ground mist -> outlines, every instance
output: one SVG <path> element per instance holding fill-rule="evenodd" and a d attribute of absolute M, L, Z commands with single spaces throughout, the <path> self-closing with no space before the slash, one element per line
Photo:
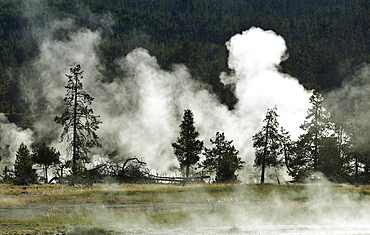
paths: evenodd
<path fill-rule="evenodd" d="M 369 217 L 367 209 L 370 205 L 370 185 L 331 184 L 324 182 L 313 182 L 305 184 L 291 184 L 281 185 L 267 184 L 263 185 L 253 184 L 191 184 L 184 186 L 172 184 L 97 184 L 90 187 L 59 185 L 34 185 L 25 187 L 21 186 L 0 185 L 0 232 L 18 234 L 28 233 L 33 234 L 56 232 L 63 234 L 72 234 L 77 231 L 89 234 L 93 231 L 100 231 L 100 234 L 118 234 L 132 232 L 144 234 L 150 231 L 161 234 L 165 234 L 169 232 L 180 233 L 190 233 L 206 231 L 213 233 L 236 231 L 244 232 L 253 231 L 269 228 L 279 233 L 279 226 L 293 226 L 295 230 L 301 228 L 305 231 L 313 226 L 326 229 L 334 227 L 341 229 L 356 226 L 356 231 Z M 337 226 L 347 226 L 341 228 Z"/>

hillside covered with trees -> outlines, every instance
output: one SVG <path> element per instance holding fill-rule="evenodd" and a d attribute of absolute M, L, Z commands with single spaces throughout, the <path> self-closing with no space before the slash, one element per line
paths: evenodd
<path fill-rule="evenodd" d="M 93 30 L 101 29 L 103 41 L 100 46 L 100 56 L 107 66 L 107 79 L 115 73 L 113 62 L 117 57 L 122 57 L 138 46 L 149 50 L 163 68 L 169 68 L 174 63 L 184 63 L 190 70 L 193 76 L 210 85 L 210 89 L 217 94 L 220 100 L 232 109 L 236 101 L 231 88 L 220 83 L 219 75 L 221 71 L 227 71 L 227 54 L 225 43 L 235 34 L 254 26 L 267 30 L 271 29 L 283 37 L 287 43 L 289 59 L 282 63 L 281 70 L 297 78 L 307 88 L 319 88 L 323 90 L 329 90 L 339 86 L 344 78 L 353 73 L 360 64 L 369 62 L 370 43 L 369 20 L 370 2 L 365 0 L 336 1 L 308 0 L 261 1 L 223 0 L 210 1 L 176 0 L 171 1 L 159 0 L 105 0 L 75 0 L 59 1 L 53 0 L 41 1 L 37 10 L 29 8 L 33 1 L 9 0 L 1 0 L 0 5 L 0 77 L 1 81 L 0 94 L 0 111 L 6 113 L 18 112 L 23 113 L 27 111 L 18 96 L 17 81 L 9 79 L 6 72 L 9 68 L 15 69 L 38 55 L 38 45 L 41 32 L 35 32 L 35 27 L 41 31 L 46 30 L 51 21 L 57 19 L 74 19 L 75 29 L 86 28 Z M 61 29 L 52 35 L 61 40 L 68 38 L 68 32 Z"/>
<path fill-rule="evenodd" d="M 5 168 L 2 177 L 3 182 L 22 184 L 35 183 L 37 179 L 33 164 L 42 167 L 48 183 L 48 168 L 53 168 L 58 178 L 62 179 L 66 169 L 72 169 L 72 184 L 80 177 L 99 183 L 106 175 L 124 183 L 136 178 L 153 180 L 146 163 L 127 148 L 128 139 L 141 140 L 148 146 L 150 141 L 155 142 L 155 153 L 171 160 L 172 155 L 163 147 L 171 144 L 179 165 L 167 165 L 168 169 L 182 169 L 187 181 L 191 180 L 197 170 L 202 169 L 201 180 L 205 173 L 215 174 L 217 182 L 235 182 L 245 163 L 238 155 L 252 143 L 254 148 L 254 167 L 261 169 L 261 184 L 265 179 L 265 168 L 276 168 L 276 173 L 284 166 L 293 180 L 302 181 L 320 171 L 332 181 L 370 182 L 370 156 L 368 128 L 369 107 L 368 102 L 368 70 L 363 66 L 370 62 L 370 2 L 365 0 L 285 0 L 281 1 L 203 0 L 121 0 L 46 0 L 42 1 L 0 0 L 0 129 L 4 123 L 16 132 L 34 132 L 27 143 L 22 143 L 16 154 L 14 170 Z M 237 82 L 226 84 L 221 82 L 220 73 L 230 77 L 238 73 L 229 69 L 226 43 L 235 35 L 254 26 L 273 31 L 284 38 L 287 48 L 286 57 L 276 70 L 282 78 L 289 77 L 304 95 L 312 91 L 305 121 L 298 126 L 304 132 L 292 141 L 289 133 L 278 123 L 279 109 L 270 106 L 262 123 L 253 122 L 254 118 L 240 119 L 260 110 L 256 107 L 262 105 L 252 97 L 253 105 L 239 110 L 242 99 L 237 93 L 249 93 L 250 90 L 238 90 Z M 56 80 L 52 90 L 43 84 L 60 75 L 62 68 L 51 73 L 62 59 L 53 61 L 48 66 L 35 62 L 42 57 L 42 47 L 47 39 L 54 42 L 50 47 L 69 42 L 84 30 L 96 36 L 94 43 L 82 40 L 72 56 L 63 50 L 65 58 L 82 56 L 84 63 L 90 60 L 89 54 L 81 48 L 81 44 L 89 44 L 97 58 L 89 67 L 86 75 L 99 74 L 88 82 L 97 83 L 92 97 L 82 89 L 80 65 L 70 69 L 68 86 Z M 253 133 L 247 127 L 242 135 L 244 145 L 239 143 L 240 149 L 235 148 L 231 139 L 219 129 L 209 142 L 213 147 L 206 147 L 206 139 L 196 139 L 204 133 L 195 130 L 192 109 L 205 112 L 200 115 L 200 121 L 209 122 L 203 132 L 211 130 L 213 119 L 219 119 L 222 113 L 230 123 L 249 122 L 249 126 L 263 125 L 260 131 Z M 57 139 L 53 119 L 64 128 L 59 142 L 68 142 L 66 152 L 61 154 L 49 144 Z M 101 156 L 108 159 L 90 169 L 84 164 L 91 163 L 91 148 L 102 148 Z M 62 90 L 64 85 L 67 89 L 62 116 L 54 117 L 63 108 L 60 100 L 43 95 Z M 0 157 L 8 160 L 12 151 L 10 141 L 0 135 L 0 140 L 7 143 L 0 147 Z M 185 110 L 178 139 L 172 135 L 173 123 L 180 118 L 179 110 Z M 147 61 L 136 68 L 138 64 L 120 63 L 121 58 L 134 58 L 133 54 Z M 113 130 L 106 128 L 101 144 L 95 132 L 105 121 Z M 95 116 L 89 107 L 95 96 L 99 113 Z M 276 89 L 293 94 L 287 85 Z M 58 56 L 57 47 L 46 60 Z M 71 161 L 58 158 L 63 155 L 72 155 Z M 182 107 L 197 102 L 205 106 Z M 140 76 L 130 76 L 137 70 L 144 71 Z M 164 124 L 152 130 L 146 131 L 158 123 Z M 147 152 L 141 154 L 147 157 L 151 149 L 145 145 Z M 302 86 L 285 74 L 296 77 Z M 31 90 L 33 102 L 26 99 Z M 150 89 L 140 89 L 140 85 L 148 85 Z M 182 96 L 178 102 L 167 101 Z M 283 93 L 276 93 L 273 102 Z M 164 83 L 157 82 L 163 78 L 169 80 Z M 265 87 L 257 87 L 258 94 Z M 327 110 L 323 101 L 332 108 Z M 137 94 L 150 94 L 144 98 Z M 8 129 L 4 128 L 2 132 L 6 135 Z M 186 68 L 179 66 L 173 64 L 184 64 Z M 140 47 L 146 50 L 133 50 Z M 205 160 L 199 161 L 202 154 Z M 179 76 L 173 76 L 176 70 Z"/>

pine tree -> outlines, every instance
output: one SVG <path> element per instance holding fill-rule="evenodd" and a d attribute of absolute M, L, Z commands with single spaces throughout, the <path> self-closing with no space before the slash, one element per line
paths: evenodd
<path fill-rule="evenodd" d="M 177 157 L 180 163 L 180 167 L 186 169 L 186 179 L 189 179 L 189 174 L 190 166 L 196 164 L 200 159 L 199 155 L 203 149 L 203 141 L 197 140 L 198 135 L 199 137 L 199 132 L 195 129 L 194 125 L 194 121 L 193 114 L 191 110 L 188 109 L 184 111 L 183 120 L 180 126 L 180 135 L 175 142 L 171 144 L 174 150 L 174 153 Z"/>
<path fill-rule="evenodd" d="M 263 121 L 265 124 L 260 131 L 257 132 L 252 138 L 253 142 L 253 146 L 255 149 L 255 157 L 256 155 L 254 166 L 261 168 L 261 177 L 260 181 L 262 185 L 265 180 L 265 167 L 273 167 L 277 168 L 282 165 L 282 161 L 281 156 L 283 152 L 283 147 L 281 143 L 281 135 L 279 132 L 279 124 L 277 120 L 278 116 L 276 112 L 276 107 L 272 109 L 268 109 L 265 119 Z"/>
<path fill-rule="evenodd" d="M 32 158 L 27 146 L 22 143 L 19 148 L 16 154 L 16 158 L 14 166 L 15 173 L 16 179 L 16 184 L 22 185 L 26 185 L 34 183 L 36 183 L 37 175 L 34 169 L 32 168 L 33 164 Z"/>
<path fill-rule="evenodd" d="M 330 120 L 330 114 L 323 106 L 324 99 L 320 92 L 314 91 L 310 99 L 311 107 L 308 109 L 306 118 L 304 122 L 300 127 L 306 132 L 299 137 L 296 143 L 296 150 L 295 155 L 291 158 L 292 175 L 295 179 L 300 180 L 304 179 L 316 172 L 319 171 L 323 173 L 327 176 L 338 176 L 341 169 L 342 169 L 344 162 L 341 156 L 339 139 L 339 135 L 335 133 L 333 124 Z"/>
<path fill-rule="evenodd" d="M 287 131 L 282 127 L 281 126 L 280 135 L 280 140 L 282 145 L 284 158 L 284 162 L 287 169 L 287 173 L 291 176 L 294 177 L 294 173 L 292 169 L 291 168 L 292 164 L 291 160 L 293 156 L 295 156 L 296 147 L 296 143 L 293 141 L 292 140 L 290 135 L 288 131 Z"/>
<path fill-rule="evenodd" d="M 70 74 L 65 74 L 68 79 L 68 83 L 65 88 L 67 89 L 66 97 L 63 99 L 65 108 L 61 117 L 55 117 L 55 121 L 64 127 L 61 137 L 61 141 L 67 141 L 67 150 L 72 157 L 71 165 L 72 169 L 72 184 L 74 184 L 74 180 L 80 175 L 80 177 L 85 168 L 84 164 L 90 161 L 88 154 L 92 147 L 100 146 L 96 132 L 98 129 L 101 122 L 99 116 L 93 114 L 93 110 L 89 108 L 94 98 L 83 90 L 83 86 L 81 81 L 83 77 L 83 72 L 80 65 L 78 65 L 70 69 Z"/>
<path fill-rule="evenodd" d="M 35 163 L 43 166 L 43 168 L 45 176 L 45 183 L 49 182 L 48 181 L 48 168 L 51 166 L 60 162 L 59 160 L 60 154 L 61 153 L 57 152 L 55 148 L 46 146 L 44 142 L 40 147 L 36 149 L 32 155 L 32 158 L 34 162 Z"/>
<path fill-rule="evenodd" d="M 203 168 L 211 172 L 216 172 L 216 182 L 232 182 L 237 180 L 237 176 L 235 172 L 242 169 L 244 163 L 238 155 L 239 153 L 232 144 L 233 141 L 226 141 L 224 133 L 217 132 L 215 141 L 211 139 L 210 141 L 213 147 L 211 148 L 205 148 L 205 153 L 206 158 L 202 164 Z"/>
<path fill-rule="evenodd" d="M 305 155 L 311 159 L 309 161 L 313 171 L 318 170 L 319 164 L 319 155 L 320 149 L 322 145 L 323 138 L 329 135 L 328 131 L 330 130 L 329 113 L 324 109 L 323 104 L 324 99 L 322 95 L 318 91 L 314 91 L 313 95 L 310 98 L 310 102 L 311 106 L 308 111 L 305 122 L 299 127 L 307 132 L 299 138 L 304 151 Z"/>

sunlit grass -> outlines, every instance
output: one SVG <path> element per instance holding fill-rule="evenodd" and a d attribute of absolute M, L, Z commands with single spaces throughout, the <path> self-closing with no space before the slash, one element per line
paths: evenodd
<path fill-rule="evenodd" d="M 98 223 L 109 224 L 125 224 L 132 225 L 141 223 L 158 224 L 184 224 L 192 220 L 191 215 L 208 216 L 212 213 L 223 213 L 229 217 L 231 212 L 225 211 L 224 207 L 227 203 L 240 202 L 249 202 L 245 206 L 257 211 L 263 203 L 268 202 L 263 207 L 271 210 L 280 209 L 279 207 L 306 207 L 310 197 L 307 191 L 307 185 L 301 184 L 278 185 L 274 184 L 191 184 L 184 186 L 169 184 L 97 184 L 90 187 L 59 185 L 34 185 L 25 187 L 2 184 L 0 188 L 0 203 L 3 208 L 22 207 L 37 205 L 43 205 L 46 210 L 34 212 L 28 219 L 24 216 L 8 218 L 0 215 L 0 234 L 4 229 L 5 225 L 15 229 L 19 225 L 39 228 L 82 225 L 90 225 Z M 370 185 L 331 184 L 330 188 L 334 192 L 351 195 L 355 198 L 361 200 L 365 199 L 370 200 Z M 49 207 L 52 203 L 58 205 L 57 209 L 52 211 Z M 272 201 L 277 198 L 285 204 L 276 204 Z M 321 187 L 313 184 L 309 187 Z M 189 202 L 189 207 L 182 205 Z M 110 206 L 118 208 L 110 208 Z"/>
<path fill-rule="evenodd" d="M 72 224 L 87 224 L 92 223 L 92 219 L 88 211 L 76 211 L 78 212 L 72 211 L 67 210 L 65 211 L 48 211 L 35 215 L 30 218 L 16 219 L 12 218 L 8 219 L 1 219 L 0 224 L 4 224 L 11 225 L 19 224 L 33 226 L 43 225 L 44 226 L 49 225 Z"/>
<path fill-rule="evenodd" d="M 291 200 L 303 200 L 307 198 L 306 193 L 306 186 L 302 184 L 286 185 L 280 185 L 266 184 L 262 185 L 226 184 L 190 184 L 185 186 L 181 186 L 170 184 L 132 184 L 112 185 L 98 184 L 91 187 L 75 187 L 57 184 L 55 185 L 34 185 L 25 187 L 21 186 L 14 186 L 4 184 L 0 186 L 0 202 L 6 205 L 24 205 L 28 203 L 49 202 L 57 202 L 80 203 L 84 202 L 95 203 L 143 202 L 159 202 L 168 201 L 191 202 L 197 202 L 212 199 L 218 199 L 237 196 L 241 199 L 262 200 L 278 195 L 283 198 Z M 358 193 L 364 195 L 370 195 L 370 185 L 361 185 L 333 184 L 332 189 L 339 192 L 352 193 Z"/>

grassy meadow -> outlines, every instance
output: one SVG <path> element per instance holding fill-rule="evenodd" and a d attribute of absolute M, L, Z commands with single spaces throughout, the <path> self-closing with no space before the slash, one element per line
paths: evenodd
<path fill-rule="evenodd" d="M 216 214 L 224 222 L 233 215 L 234 208 L 244 207 L 251 211 L 266 210 L 274 213 L 278 210 L 297 207 L 309 211 L 312 197 L 315 197 L 316 193 L 311 193 L 311 188 L 317 188 L 319 192 L 335 195 L 344 195 L 352 200 L 370 202 L 370 185 L 331 184 L 323 189 L 321 184 L 292 184 L 282 185 L 266 184 L 262 185 L 250 184 L 191 184 L 184 186 L 169 184 L 96 184 L 91 187 L 71 186 L 58 184 L 48 185 L 15 186 L 3 184 L 0 188 L 0 234 L 47 234 L 51 233 L 70 234 L 106 234 L 119 234 L 115 229 L 120 226 L 130 226 L 134 227 L 149 226 L 173 226 L 191 224 L 199 218 L 214 218 Z"/>

